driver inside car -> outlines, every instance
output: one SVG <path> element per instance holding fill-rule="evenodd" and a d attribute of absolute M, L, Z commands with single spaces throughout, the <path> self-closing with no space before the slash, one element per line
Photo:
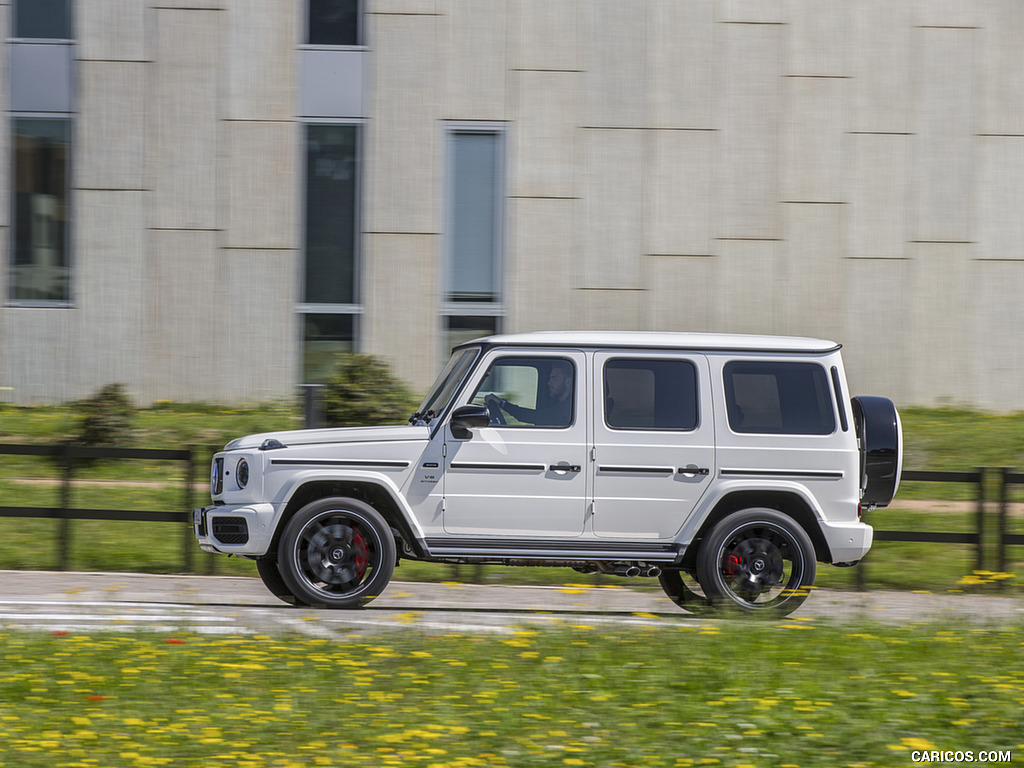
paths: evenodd
<path fill-rule="evenodd" d="M 572 364 L 565 360 L 556 360 L 552 364 L 547 383 L 549 397 L 546 402 L 533 409 L 527 408 L 513 403 L 492 393 L 486 396 L 485 402 L 491 414 L 491 424 L 503 424 L 504 420 L 501 416 L 502 411 L 522 423 L 540 427 L 566 427 L 572 422 L 572 398 L 574 375 Z"/>

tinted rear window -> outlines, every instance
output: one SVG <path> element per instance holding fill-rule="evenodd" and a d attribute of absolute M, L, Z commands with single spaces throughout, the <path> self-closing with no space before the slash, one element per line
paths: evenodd
<path fill-rule="evenodd" d="M 606 363 L 604 372 L 605 422 L 611 429 L 662 430 L 694 430 L 698 423 L 697 380 L 695 367 L 689 361 L 671 360 L 614 359 Z"/>
<path fill-rule="evenodd" d="M 724 369 L 726 399 L 730 426 L 734 432 L 747 433 L 817 435 L 830 434 L 835 431 L 835 417 L 826 370 L 815 363 L 773 362 L 729 362 Z"/>

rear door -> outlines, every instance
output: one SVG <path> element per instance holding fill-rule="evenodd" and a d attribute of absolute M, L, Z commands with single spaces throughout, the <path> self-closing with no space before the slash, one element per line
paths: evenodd
<path fill-rule="evenodd" d="M 709 366 L 705 356 L 639 351 L 635 352 L 600 352 L 595 355 L 594 395 L 594 442 L 591 466 L 593 474 L 593 529 L 596 536 L 662 539 L 674 537 L 711 482 L 715 465 L 714 420 L 712 416 Z"/>

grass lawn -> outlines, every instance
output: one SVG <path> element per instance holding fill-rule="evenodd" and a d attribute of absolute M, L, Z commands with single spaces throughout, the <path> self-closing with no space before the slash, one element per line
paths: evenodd
<path fill-rule="evenodd" d="M 674 628 L 610 632 L 586 624 L 561 630 L 486 636 L 391 634 L 333 639 L 130 635 L 58 636 L 0 633 L 0 766 L 52 768 L 183 766 L 223 767 L 420 766 L 425 767 L 633 766 L 640 768 L 691 766 L 908 766 L 916 750 L 996 750 L 1024 754 L 1019 715 L 1024 704 L 1024 648 L 1019 627 L 914 626 L 900 627 L 723 622 Z"/>

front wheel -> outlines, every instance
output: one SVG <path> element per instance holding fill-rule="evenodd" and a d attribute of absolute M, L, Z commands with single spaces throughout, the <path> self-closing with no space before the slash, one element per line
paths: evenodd
<path fill-rule="evenodd" d="M 380 594 L 389 582 L 394 570 L 396 555 L 395 543 L 389 525 L 377 511 L 364 502 L 347 498 L 326 498 L 311 503 L 304 507 L 288 522 L 279 545 L 278 564 L 283 581 L 297 600 L 308 605 L 330 608 L 351 608 L 363 606 Z"/>
<path fill-rule="evenodd" d="M 294 605 L 301 605 L 282 578 L 277 561 L 266 559 L 256 560 L 257 572 L 267 589 L 278 598 L 287 603 Z"/>
<path fill-rule="evenodd" d="M 715 525 L 703 542 L 697 556 L 698 579 L 711 603 L 717 608 L 732 608 L 748 614 L 778 617 L 788 615 L 803 603 L 814 583 L 816 568 L 814 548 L 807 534 L 797 522 L 783 513 L 769 509 L 748 509 L 731 514 Z"/>

